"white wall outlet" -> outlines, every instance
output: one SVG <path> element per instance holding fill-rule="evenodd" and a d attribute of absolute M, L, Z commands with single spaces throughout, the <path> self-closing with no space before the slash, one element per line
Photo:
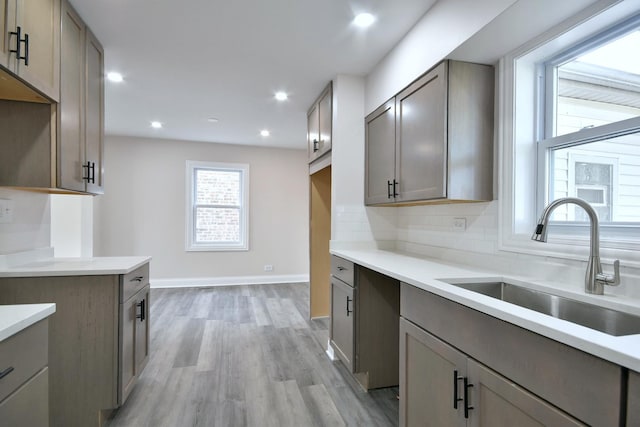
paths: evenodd
<path fill-rule="evenodd" d="M 271 265 L 267 264 L 269 265 L 264 265 L 264 271 L 269 272 L 273 271 L 273 265 Z"/>
<path fill-rule="evenodd" d="M 454 218 L 453 221 L 453 226 L 454 230 L 459 231 L 465 231 L 466 229 L 466 218 L 462 217 L 463 218 Z"/>
<path fill-rule="evenodd" d="M 14 201 L 9 199 L 0 199 L 0 223 L 13 223 Z"/>

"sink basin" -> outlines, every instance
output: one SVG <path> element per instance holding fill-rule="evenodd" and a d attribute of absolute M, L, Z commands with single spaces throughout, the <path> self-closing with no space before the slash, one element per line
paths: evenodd
<path fill-rule="evenodd" d="M 535 290 L 504 282 L 488 282 L 486 283 L 452 283 L 452 285 L 469 290 L 548 315 L 606 333 L 610 335 L 617 336 L 640 334 L 640 317 L 611 309 Z"/>

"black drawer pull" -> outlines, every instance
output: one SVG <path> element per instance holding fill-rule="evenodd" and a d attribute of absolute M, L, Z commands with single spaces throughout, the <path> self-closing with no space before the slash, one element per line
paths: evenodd
<path fill-rule="evenodd" d="M 130 279 L 130 282 L 136 281 L 141 283 L 144 278 L 144 276 L 137 276 Z"/>
<path fill-rule="evenodd" d="M 352 299 L 347 296 L 346 309 L 346 314 L 348 318 L 353 311 L 354 310 L 350 310 L 349 306 L 353 299 Z"/>
<path fill-rule="evenodd" d="M 347 268 L 342 266 L 338 266 L 337 268 L 339 271 L 343 271 L 347 270 Z"/>
<path fill-rule="evenodd" d="M 10 373 L 14 371 L 14 369 L 13 367 L 9 367 L 1 372 L 0 373 L 0 379 L 4 378 L 5 377 L 10 374 Z"/>

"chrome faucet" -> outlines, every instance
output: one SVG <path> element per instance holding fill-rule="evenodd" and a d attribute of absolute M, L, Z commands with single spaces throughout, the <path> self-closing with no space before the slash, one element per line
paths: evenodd
<path fill-rule="evenodd" d="M 586 212 L 590 220 L 590 252 L 585 279 L 585 292 L 591 294 L 602 295 L 604 292 L 604 285 L 616 286 L 620 284 L 619 269 L 619 260 L 614 260 L 614 274 L 612 275 L 603 273 L 599 254 L 599 227 L 597 215 L 595 211 L 590 204 L 582 199 L 569 197 L 557 199 L 550 203 L 544 210 L 539 220 L 535 231 L 531 238 L 536 241 L 547 242 L 548 224 L 552 211 L 560 205 L 572 203 L 582 207 Z"/>

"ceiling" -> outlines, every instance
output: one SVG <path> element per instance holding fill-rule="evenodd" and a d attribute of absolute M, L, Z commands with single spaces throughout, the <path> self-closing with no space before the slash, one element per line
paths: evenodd
<path fill-rule="evenodd" d="M 106 134 L 304 149 L 306 145 L 306 111 L 325 85 L 338 74 L 366 75 L 402 38 L 433 4 L 435 0 L 187 0 L 180 2 L 173 0 L 70 0 L 73 5 L 101 41 L 105 50 L 105 71 L 119 71 L 124 77 L 123 83 L 106 82 Z M 367 29 L 358 28 L 350 21 L 359 12 L 369 12 L 377 16 L 377 21 Z M 290 98 L 282 103 L 274 100 L 275 91 L 286 91 Z M 150 121 L 162 121 L 163 129 L 151 129 Z M 260 135 L 261 129 L 268 129 L 272 135 L 264 138 Z M 209 122 L 209 117 L 218 119 L 217 123 Z"/>

